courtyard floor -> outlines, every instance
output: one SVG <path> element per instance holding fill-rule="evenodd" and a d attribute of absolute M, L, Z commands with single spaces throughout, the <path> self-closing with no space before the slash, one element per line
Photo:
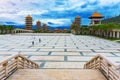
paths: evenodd
<path fill-rule="evenodd" d="M 59 34 L 56 33 L 52 34 L 26 34 L 8 35 L 0 35 L 0 60 L 1 60 L 8 57 L 13 54 L 22 54 L 33 61 L 39 64 L 41 70 L 42 69 L 78 69 L 83 68 L 84 64 L 96 55 L 100 54 L 105 56 L 108 57 L 109 60 L 113 62 L 117 65 L 120 65 L 120 43 L 113 42 L 108 40 L 98 38 L 90 36 L 86 36 L 67 34 Z M 34 46 L 32 45 L 32 41 L 34 41 Z M 41 39 L 41 41 L 39 44 L 39 39 Z"/>

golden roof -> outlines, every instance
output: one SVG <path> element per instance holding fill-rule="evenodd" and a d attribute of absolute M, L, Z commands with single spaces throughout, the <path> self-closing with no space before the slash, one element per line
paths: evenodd
<path fill-rule="evenodd" d="M 103 18 L 103 16 L 97 12 L 95 12 L 88 18 Z"/>

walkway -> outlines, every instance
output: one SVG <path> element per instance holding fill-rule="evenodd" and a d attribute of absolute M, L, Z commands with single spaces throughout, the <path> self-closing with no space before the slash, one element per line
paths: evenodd
<path fill-rule="evenodd" d="M 53 34 L 42 35 L 44 34 L 37 34 L 37 36 L 36 37 L 34 33 L 31 37 L 29 34 L 25 34 L 25 37 L 22 33 L 22 35 L 0 35 L 0 59 L 2 59 L 13 54 L 19 53 L 24 55 L 28 58 L 35 62 L 36 62 L 40 65 L 40 69 L 78 69 L 83 68 L 84 64 L 96 55 L 99 54 L 101 54 L 107 56 L 113 62 L 117 64 L 115 65 L 120 65 L 120 44 L 106 40 L 97 38 L 96 37 L 86 36 L 77 36 L 70 34 L 71 35 L 65 34 L 60 35 L 54 34 L 54 36 L 51 35 Z M 32 41 L 35 41 L 35 45 L 33 47 L 32 45 Z M 39 38 L 41 39 L 41 43 L 39 43 Z"/>

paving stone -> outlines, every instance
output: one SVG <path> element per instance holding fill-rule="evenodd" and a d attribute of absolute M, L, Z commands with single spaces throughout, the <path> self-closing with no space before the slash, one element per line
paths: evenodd
<path fill-rule="evenodd" d="M 64 51 L 64 49 L 40 49 L 40 51 Z"/>
<path fill-rule="evenodd" d="M 36 49 L 14 49 L 10 51 L 27 51 L 31 52 L 32 50 L 32 52 L 38 50 Z"/>
<path fill-rule="evenodd" d="M 48 55 L 49 52 L 21 52 L 21 54 L 26 55 L 34 55 L 32 56 L 37 55 Z"/>
<path fill-rule="evenodd" d="M 84 56 L 86 57 L 80 56 L 68 56 L 68 61 L 82 61 L 80 62 L 85 61 L 86 61 L 86 62 L 92 59 L 94 57 L 88 57 Z"/>
<path fill-rule="evenodd" d="M 44 60 L 57 61 L 64 61 L 64 56 L 33 56 L 29 58 L 32 60 Z"/>
<path fill-rule="evenodd" d="M 83 68 L 85 63 L 86 62 L 46 62 L 46 63 L 44 67 L 45 68 L 52 68 L 50 69 L 54 68 L 52 69 L 59 68 L 57 69 L 62 68 L 75 68 L 75 69 L 79 68 Z"/>
<path fill-rule="evenodd" d="M 120 51 L 116 50 L 94 50 L 97 52 L 104 52 L 102 53 L 107 52 L 120 52 Z"/>
<path fill-rule="evenodd" d="M 79 52 L 52 52 L 51 55 L 74 55 L 79 56 L 80 55 Z"/>

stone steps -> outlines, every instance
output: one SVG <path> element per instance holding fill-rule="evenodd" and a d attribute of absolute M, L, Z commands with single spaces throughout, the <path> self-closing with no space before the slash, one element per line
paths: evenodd
<path fill-rule="evenodd" d="M 7 80 L 106 80 L 106 79 L 99 70 L 82 69 L 20 69 L 18 70 L 14 73 L 14 74 L 10 76 Z"/>

